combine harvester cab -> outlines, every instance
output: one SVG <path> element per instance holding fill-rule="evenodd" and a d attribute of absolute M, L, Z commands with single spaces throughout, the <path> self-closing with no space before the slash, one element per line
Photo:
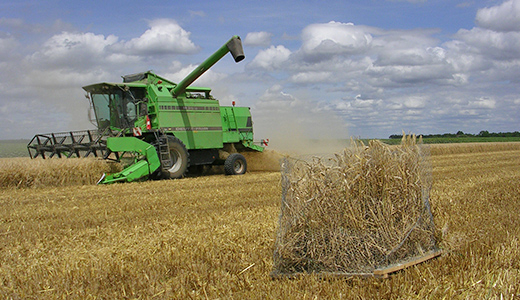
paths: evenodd
<path fill-rule="evenodd" d="M 257 151 L 262 152 L 264 148 L 253 141 L 253 123 L 249 107 L 222 106 L 211 94 L 211 88 L 193 87 L 189 85 L 230 51 L 236 63 L 245 58 L 240 38 L 234 35 L 229 41 L 202 63 L 185 78 L 177 84 L 157 75 L 150 71 L 131 75 L 123 76 L 123 83 L 100 83 L 82 87 L 88 94 L 95 116 L 97 130 L 47 134 L 38 134 L 29 143 L 28 148 L 31 158 L 40 157 L 85 157 L 92 155 L 119 161 L 130 152 L 133 162 L 121 172 L 102 176 L 100 183 L 109 183 L 121 181 L 131 181 L 148 178 L 182 178 L 190 167 L 195 169 L 205 165 L 223 164 L 226 174 L 233 175 L 245 174 L 247 167 L 246 158 L 239 152 L 248 151 Z"/>

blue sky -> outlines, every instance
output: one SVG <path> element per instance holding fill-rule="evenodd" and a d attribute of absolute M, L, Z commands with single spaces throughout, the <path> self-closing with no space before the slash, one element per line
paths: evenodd
<path fill-rule="evenodd" d="M 88 102 L 81 87 L 98 82 L 119 82 L 121 75 L 151 70 L 177 82 L 232 36 L 239 35 L 243 40 L 246 59 L 237 65 L 226 56 L 194 84 L 213 88 L 213 94 L 225 106 L 233 101 L 252 109 L 257 137 L 283 139 L 289 136 L 345 138 L 352 136 L 367 138 L 384 138 L 403 131 L 420 134 L 452 132 L 519 131 L 520 94 L 520 0 L 492 1 L 421 0 L 315 1 L 131 1 L 24 1 L 0 1 L 0 116 L 4 124 L 0 139 L 31 138 L 34 134 L 93 128 L 88 118 Z"/>

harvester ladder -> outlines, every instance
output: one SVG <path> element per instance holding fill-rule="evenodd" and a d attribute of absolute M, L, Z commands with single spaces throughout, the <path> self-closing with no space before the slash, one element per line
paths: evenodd
<path fill-rule="evenodd" d="M 168 141 L 168 137 L 162 131 L 158 131 L 154 133 L 157 141 L 157 146 L 159 157 L 161 164 L 162 167 L 164 168 L 168 167 L 172 165 L 172 163 L 170 155 L 170 151 Z"/>

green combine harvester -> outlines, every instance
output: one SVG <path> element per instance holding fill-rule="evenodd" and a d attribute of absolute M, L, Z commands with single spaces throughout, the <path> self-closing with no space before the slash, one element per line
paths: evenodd
<path fill-rule="evenodd" d="M 266 142 L 254 143 L 252 118 L 249 107 L 220 106 L 218 101 L 212 97 L 210 88 L 189 86 L 193 82 L 229 52 L 237 63 L 245 58 L 240 38 L 234 35 L 230 40 L 202 63 L 185 78 L 177 84 L 159 76 L 150 71 L 131 75 L 123 76 L 123 83 L 99 83 L 83 87 L 94 111 L 97 130 L 76 131 L 35 135 L 28 145 L 28 150 L 31 158 L 68 157 L 83 157 L 94 156 L 117 161 L 126 160 L 130 157 L 132 161 L 122 172 L 102 176 L 99 183 L 127 182 L 150 178 L 183 178 L 189 169 L 199 169 L 205 165 L 224 165 L 226 174 L 233 175 L 245 174 L 247 167 L 246 158 L 239 152 L 250 151 L 263 152 Z"/>

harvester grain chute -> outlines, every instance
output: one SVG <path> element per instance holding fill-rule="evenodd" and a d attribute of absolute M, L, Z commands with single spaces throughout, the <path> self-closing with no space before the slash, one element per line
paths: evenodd
<path fill-rule="evenodd" d="M 253 141 L 253 124 L 249 107 L 220 106 L 219 101 L 212 97 L 210 88 L 189 86 L 199 77 L 229 52 L 237 63 L 245 58 L 240 38 L 234 35 L 229 41 L 203 62 L 185 78 L 177 84 L 150 71 L 124 76 L 122 83 L 110 83 L 104 82 L 83 87 L 94 111 L 97 130 L 74 131 L 48 134 L 37 134 L 27 146 L 31 158 L 64 157 L 85 157 L 92 156 L 119 161 L 130 153 L 133 159 L 132 163 L 119 173 L 104 175 L 98 183 L 109 183 L 121 181 L 132 181 L 147 178 L 182 178 L 190 167 L 195 168 L 206 165 L 224 164 L 225 173 L 231 175 L 244 174 L 247 169 L 246 158 L 239 152 L 248 151 L 263 151 L 263 147 Z"/>

